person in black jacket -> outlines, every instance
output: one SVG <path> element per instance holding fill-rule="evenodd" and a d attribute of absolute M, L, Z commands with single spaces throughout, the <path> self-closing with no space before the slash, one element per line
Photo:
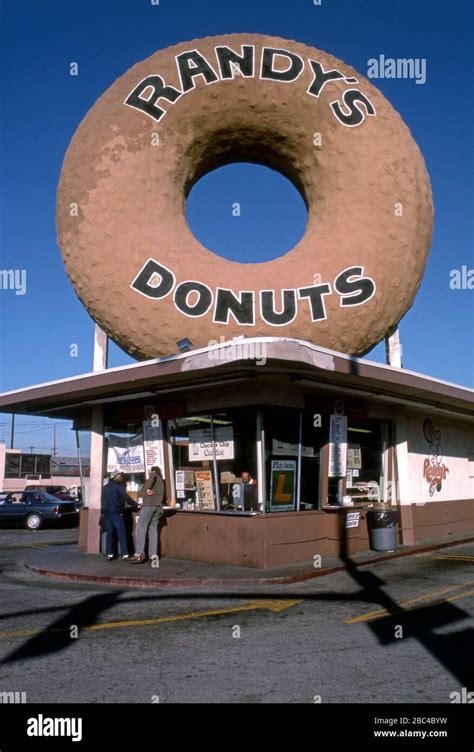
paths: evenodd
<path fill-rule="evenodd" d="M 107 559 L 111 560 L 114 559 L 114 535 L 116 531 L 119 542 L 123 560 L 129 559 L 127 539 L 124 517 L 124 513 L 125 507 L 138 509 L 137 503 L 127 494 L 123 485 L 124 475 L 117 471 L 103 489 L 102 498 L 102 511 L 105 518 L 106 536 L 106 547 Z"/>
<path fill-rule="evenodd" d="M 243 471 L 241 474 L 243 489 L 243 507 L 244 511 L 258 511 L 258 494 L 257 483 L 248 471 Z"/>

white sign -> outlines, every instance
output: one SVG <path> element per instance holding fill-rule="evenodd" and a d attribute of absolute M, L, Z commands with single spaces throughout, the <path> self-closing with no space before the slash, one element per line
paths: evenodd
<path fill-rule="evenodd" d="M 361 469 L 362 467 L 361 450 L 360 446 L 351 446 L 348 448 L 347 463 L 347 467 L 353 469 Z"/>
<path fill-rule="evenodd" d="M 330 415 L 330 422 L 329 453 L 329 477 L 344 477 L 346 474 L 347 458 L 347 417 L 342 415 Z"/>
<path fill-rule="evenodd" d="M 176 478 L 175 482 L 175 486 L 176 490 L 183 490 L 183 492 L 185 487 L 184 484 L 184 471 L 176 471 L 175 474 Z"/>
<path fill-rule="evenodd" d="M 126 473 L 145 473 L 145 468 L 143 447 L 142 443 L 137 445 L 124 448 L 109 444 L 107 458 L 107 473 L 121 472 Z"/>
<path fill-rule="evenodd" d="M 234 449 L 233 426 L 225 426 L 214 429 L 215 438 L 215 442 L 212 441 L 212 432 L 210 428 L 198 429 L 193 429 L 189 431 L 189 462 L 213 459 L 214 446 L 215 448 L 216 459 L 234 459 Z"/>
<path fill-rule="evenodd" d="M 272 448 L 272 454 L 278 456 L 298 456 L 298 444 L 292 444 L 275 439 L 273 439 Z M 315 451 L 314 447 L 301 446 L 301 457 L 315 457 Z"/>
<path fill-rule="evenodd" d="M 175 470 L 175 486 L 176 490 L 195 490 L 194 477 L 194 471 L 184 470 Z"/>
<path fill-rule="evenodd" d="M 346 519 L 345 526 L 347 528 L 356 528 L 359 526 L 360 518 L 360 512 L 351 512 L 346 515 Z"/>
<path fill-rule="evenodd" d="M 145 421 L 143 424 L 144 448 L 144 454 L 146 474 L 148 475 L 153 466 L 158 466 L 161 470 L 164 479 L 165 477 L 165 470 L 164 455 L 163 440 L 162 423 L 160 419 L 158 426 L 154 426 L 152 421 Z"/>

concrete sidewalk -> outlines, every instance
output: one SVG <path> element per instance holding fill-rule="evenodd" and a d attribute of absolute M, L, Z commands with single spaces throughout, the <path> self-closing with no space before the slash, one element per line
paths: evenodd
<path fill-rule="evenodd" d="M 99 584 L 111 586 L 151 588 L 182 587 L 261 585 L 288 585 L 344 570 L 346 566 L 342 558 L 322 556 L 321 567 L 316 568 L 309 562 L 264 570 L 175 559 L 161 559 L 157 568 L 152 567 L 149 562 L 141 564 L 134 564 L 118 559 L 110 562 L 102 555 L 87 554 L 76 545 L 69 544 L 52 549 L 46 548 L 28 554 L 24 561 L 25 567 L 34 573 L 58 580 Z M 474 541 L 474 536 L 468 533 L 441 539 L 428 540 L 412 546 L 399 546 L 396 552 L 388 553 L 365 551 L 350 557 L 351 563 L 359 567 L 397 558 L 431 551 Z"/>

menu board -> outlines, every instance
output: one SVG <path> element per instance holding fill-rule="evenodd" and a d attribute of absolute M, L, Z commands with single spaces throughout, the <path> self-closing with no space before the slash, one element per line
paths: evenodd
<path fill-rule="evenodd" d="M 165 468 L 164 457 L 163 440 L 162 423 L 160 419 L 159 425 L 154 425 L 151 420 L 143 422 L 143 430 L 144 444 L 143 448 L 144 452 L 145 468 L 147 476 L 153 466 L 158 466 L 161 470 L 164 479 L 165 477 Z"/>

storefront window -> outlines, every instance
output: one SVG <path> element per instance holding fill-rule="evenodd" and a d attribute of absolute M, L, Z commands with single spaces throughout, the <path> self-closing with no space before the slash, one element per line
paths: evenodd
<path fill-rule="evenodd" d="M 326 418 L 319 416 L 317 421 L 312 413 L 295 409 L 273 408 L 264 412 L 266 482 L 267 498 L 266 510 L 270 512 L 285 511 L 302 511 L 318 508 L 320 496 L 321 466 L 322 448 L 327 440 L 328 422 Z"/>
<path fill-rule="evenodd" d="M 243 408 L 237 411 L 223 411 L 209 415 L 192 416 L 168 420 L 168 438 L 172 453 L 175 495 L 178 508 L 197 511 L 258 511 L 257 437 L 256 432 L 256 410 Z"/>
<path fill-rule="evenodd" d="M 351 497 L 353 501 L 380 501 L 384 490 L 380 488 L 382 479 L 384 475 L 383 467 L 384 445 L 382 438 L 383 423 L 374 421 L 356 421 L 349 419 L 347 433 L 347 455 L 346 494 Z"/>

